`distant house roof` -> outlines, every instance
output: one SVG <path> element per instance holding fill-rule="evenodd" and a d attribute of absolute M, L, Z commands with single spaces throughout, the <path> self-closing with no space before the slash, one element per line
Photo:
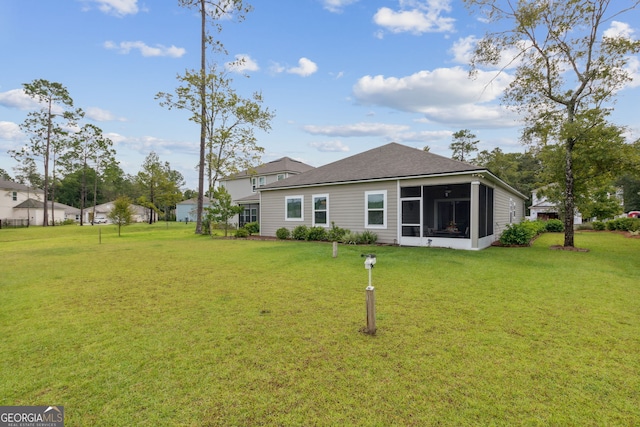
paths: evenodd
<path fill-rule="evenodd" d="M 0 189 L 10 190 L 23 191 L 27 192 L 28 191 L 36 193 L 43 193 L 43 190 L 35 187 L 31 187 L 26 185 L 17 183 L 10 181 L 0 179 Z"/>
<path fill-rule="evenodd" d="M 257 175 L 263 175 L 274 174 L 280 172 L 293 172 L 299 174 L 314 169 L 314 167 L 299 161 L 288 157 L 284 157 L 279 159 L 263 164 L 254 168 L 248 169 L 238 173 L 227 177 L 224 179 L 237 179 Z"/>
<path fill-rule="evenodd" d="M 197 198 L 194 198 L 185 200 L 182 201 L 177 203 L 177 205 L 196 205 L 197 203 Z M 208 197 L 204 196 L 203 197 L 203 203 L 205 203 L 205 204 L 210 202 L 210 200 Z"/>
<path fill-rule="evenodd" d="M 485 168 L 480 167 L 396 143 L 392 143 L 331 163 L 262 187 L 259 190 L 265 190 L 313 185 L 399 178 L 418 176 L 426 176 L 477 171 L 485 171 Z"/>
<path fill-rule="evenodd" d="M 43 209 L 44 207 L 44 202 L 30 198 L 13 207 L 14 209 L 18 208 L 19 209 L 26 209 L 30 208 Z M 54 202 L 54 209 L 62 209 L 66 210 L 73 207 L 60 203 Z M 46 202 L 48 207 L 51 205 L 51 201 Z"/>

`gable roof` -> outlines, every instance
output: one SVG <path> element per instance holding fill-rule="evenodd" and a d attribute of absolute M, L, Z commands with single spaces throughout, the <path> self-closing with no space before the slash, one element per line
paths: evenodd
<path fill-rule="evenodd" d="M 13 207 L 15 209 L 28 209 L 32 208 L 39 209 L 44 209 L 44 202 L 39 200 L 31 199 L 33 198 L 28 198 L 28 199 Z M 65 209 L 72 208 L 71 206 L 56 202 L 54 202 L 54 209 Z M 47 201 L 47 208 L 50 208 L 51 204 L 51 201 Z"/>
<path fill-rule="evenodd" d="M 227 179 L 238 179 L 258 175 L 267 175 L 282 172 L 293 172 L 299 174 L 314 169 L 314 167 L 299 161 L 286 157 L 285 157 L 263 164 L 254 168 L 248 169 L 224 178 Z"/>
<path fill-rule="evenodd" d="M 30 187 L 26 185 L 10 181 L 0 179 L 0 189 L 22 191 L 36 193 L 43 193 L 43 190 L 35 187 Z"/>
<path fill-rule="evenodd" d="M 478 171 L 487 169 L 396 143 L 391 143 L 311 170 L 262 187 L 259 191 L 274 189 L 312 185 L 388 179 L 418 176 L 428 176 L 444 174 Z"/>

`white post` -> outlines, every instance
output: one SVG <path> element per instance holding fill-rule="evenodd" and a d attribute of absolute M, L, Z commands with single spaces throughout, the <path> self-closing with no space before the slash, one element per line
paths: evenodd
<path fill-rule="evenodd" d="M 337 241 L 334 241 L 333 244 L 333 258 L 336 258 L 338 254 L 338 245 Z"/>

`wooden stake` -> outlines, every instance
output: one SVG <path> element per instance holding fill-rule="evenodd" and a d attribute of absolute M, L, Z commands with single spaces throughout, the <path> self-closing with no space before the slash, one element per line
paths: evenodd
<path fill-rule="evenodd" d="M 335 240 L 333 243 L 333 258 L 336 258 L 338 254 L 338 244 Z"/>
<path fill-rule="evenodd" d="M 376 326 L 375 303 L 375 290 L 373 286 L 368 286 L 366 289 L 366 302 L 367 320 L 367 324 L 366 333 L 373 335 L 376 333 Z"/>

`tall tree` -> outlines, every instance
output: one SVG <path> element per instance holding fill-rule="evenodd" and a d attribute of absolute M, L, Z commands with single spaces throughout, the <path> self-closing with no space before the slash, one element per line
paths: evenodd
<path fill-rule="evenodd" d="M 453 133 L 452 138 L 452 142 L 449 147 L 452 151 L 452 158 L 456 160 L 469 162 L 470 160 L 469 156 L 472 152 L 476 152 L 478 150 L 477 145 L 479 141 L 476 139 L 476 135 L 466 128 Z"/>
<path fill-rule="evenodd" d="M 231 87 L 232 80 L 223 72 L 212 66 L 205 78 L 207 112 L 206 123 L 206 151 L 205 160 L 207 180 L 207 192 L 211 192 L 220 177 L 256 166 L 264 149 L 258 145 L 254 132 L 255 128 L 265 131 L 270 130 L 270 122 L 274 114 L 267 108 L 262 107 L 263 100 L 260 93 L 254 93 L 251 97 L 243 98 Z M 200 73 L 188 72 L 178 78 L 183 84 L 176 89 L 176 94 L 158 93 L 156 97 L 164 107 L 198 111 L 200 103 Z"/>
<path fill-rule="evenodd" d="M 489 25 L 500 30 L 487 33 L 477 44 L 471 64 L 472 74 L 483 64 L 498 66 L 505 70 L 504 60 L 516 67 L 514 78 L 506 90 L 503 99 L 506 103 L 517 107 L 524 115 L 526 126 L 525 131 L 538 136 L 541 144 L 555 143 L 561 146 L 564 155 L 563 202 L 565 232 L 563 246 L 574 247 L 574 221 L 572 213 L 575 209 L 574 166 L 574 150 L 580 137 L 591 125 L 586 122 L 589 117 L 600 116 L 589 111 L 604 109 L 616 94 L 631 78 L 626 67 L 630 59 L 629 55 L 640 51 L 640 42 L 631 40 L 623 35 L 605 31 L 605 25 L 626 12 L 637 7 L 639 0 L 622 2 L 609 0 L 522 0 L 515 2 L 508 0 L 464 0 L 469 7 L 480 9 Z"/>
<path fill-rule="evenodd" d="M 147 157 L 136 177 L 137 182 L 142 191 L 142 196 L 138 197 L 138 202 L 149 209 L 149 225 L 157 220 L 157 214 L 163 206 L 167 215 L 167 208 L 171 207 L 181 200 L 182 193 L 180 187 L 185 184 L 182 176 L 179 172 L 172 170 L 168 162 L 162 163 L 155 152 L 151 152 Z"/>
<path fill-rule="evenodd" d="M 207 111 L 205 77 L 207 73 L 207 62 L 206 55 L 208 46 L 215 52 L 224 52 L 224 47 L 220 40 L 216 40 L 210 32 L 207 25 L 208 20 L 212 25 L 214 30 L 218 35 L 222 30 L 221 20 L 227 20 L 233 16 L 242 21 L 245 15 L 252 9 L 244 0 L 178 0 L 181 6 L 198 10 L 200 17 L 200 79 L 198 84 L 200 105 L 198 111 L 191 111 L 195 115 L 190 119 L 200 124 L 200 142 L 198 172 L 198 187 L 196 233 L 202 235 L 202 223 L 203 201 L 205 189 L 204 181 L 205 156 L 207 136 Z"/>
<path fill-rule="evenodd" d="M 112 148 L 113 144 L 112 141 L 104 136 L 102 130 L 97 126 L 90 124 L 85 124 L 79 131 L 72 136 L 70 149 L 64 159 L 69 170 L 81 170 L 80 207 L 81 213 L 80 218 L 80 225 L 83 225 L 84 217 L 84 209 L 86 208 L 88 185 L 87 181 L 88 177 L 88 170 L 91 166 L 94 172 L 93 177 L 93 213 L 92 218 L 95 218 L 95 207 L 97 204 L 97 197 L 98 183 L 101 173 L 107 166 L 116 162 L 115 157 L 115 152 Z"/>
<path fill-rule="evenodd" d="M 528 196 L 539 184 L 541 168 L 541 162 L 531 150 L 521 153 L 505 153 L 499 148 L 495 148 L 491 151 L 483 150 L 477 156 L 473 163 L 487 168 L 497 176 L 522 193 Z"/>
<path fill-rule="evenodd" d="M 46 201 L 50 194 L 50 183 L 49 170 L 54 146 L 61 149 L 59 144 L 66 134 L 60 119 L 68 123 L 76 120 L 77 112 L 71 111 L 73 101 L 66 88 L 62 84 L 41 79 L 37 79 L 32 82 L 23 84 L 25 94 L 37 101 L 42 107 L 37 111 L 30 112 L 20 128 L 31 137 L 28 145 L 19 150 L 11 150 L 10 154 L 18 161 L 22 163 L 31 160 L 40 159 L 43 164 L 43 188 L 45 195 L 45 199 L 43 215 L 43 226 L 49 225 L 48 210 Z"/>

